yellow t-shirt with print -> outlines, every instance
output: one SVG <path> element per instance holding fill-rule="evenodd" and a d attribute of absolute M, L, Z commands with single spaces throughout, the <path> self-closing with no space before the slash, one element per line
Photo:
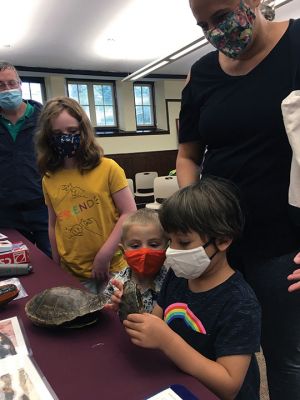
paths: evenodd
<path fill-rule="evenodd" d="M 55 235 L 58 251 L 61 258 L 62 265 L 67 267 L 72 273 L 81 278 L 90 278 L 93 261 L 97 253 L 110 235 L 119 217 L 118 211 L 113 201 L 112 194 L 128 186 L 124 171 L 116 162 L 103 156 L 99 165 L 92 170 L 81 174 L 78 169 L 64 169 L 43 177 L 43 188 L 46 204 L 52 206 L 56 215 Z M 126 264 L 120 251 L 116 251 L 110 266 L 110 272 L 117 272 L 124 268 Z"/>

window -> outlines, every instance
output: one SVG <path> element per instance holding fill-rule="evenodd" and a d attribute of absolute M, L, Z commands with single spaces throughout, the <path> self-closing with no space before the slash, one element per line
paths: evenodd
<path fill-rule="evenodd" d="M 27 77 L 20 77 L 22 82 L 22 95 L 23 99 L 28 100 L 26 99 L 31 99 L 43 104 L 46 100 L 46 95 L 44 79 L 43 78 Z"/>
<path fill-rule="evenodd" d="M 153 96 L 153 85 L 150 83 L 136 83 L 133 85 L 134 89 L 134 95 L 135 107 L 136 121 L 137 129 L 141 128 L 150 127 L 155 127 L 154 117 Z"/>
<path fill-rule="evenodd" d="M 70 97 L 78 101 L 86 112 L 94 126 L 106 128 L 116 128 L 117 125 L 115 94 L 114 82 L 78 81 L 72 81 L 68 80 L 68 92 Z"/>
<path fill-rule="evenodd" d="M 78 101 L 87 114 L 90 119 L 90 112 L 88 94 L 88 88 L 87 84 L 71 83 L 68 84 L 68 89 L 69 97 Z"/>

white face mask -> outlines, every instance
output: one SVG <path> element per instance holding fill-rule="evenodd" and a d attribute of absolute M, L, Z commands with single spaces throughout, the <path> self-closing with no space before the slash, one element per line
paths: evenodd
<path fill-rule="evenodd" d="M 195 279 L 199 277 L 203 274 L 210 264 L 211 260 L 206 253 L 204 249 L 209 243 L 206 244 L 206 245 L 195 248 L 188 250 L 179 250 L 173 249 L 169 247 L 166 251 L 166 260 L 164 264 L 167 267 L 171 267 L 177 277 L 181 277 L 187 279 Z"/>

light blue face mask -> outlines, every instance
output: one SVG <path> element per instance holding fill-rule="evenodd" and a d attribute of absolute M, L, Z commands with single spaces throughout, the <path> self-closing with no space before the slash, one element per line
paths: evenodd
<path fill-rule="evenodd" d="M 11 89 L 4 91 L 0 92 L 0 108 L 4 109 L 5 110 L 11 110 L 16 109 L 21 105 L 22 101 L 22 93 L 20 89 Z"/>

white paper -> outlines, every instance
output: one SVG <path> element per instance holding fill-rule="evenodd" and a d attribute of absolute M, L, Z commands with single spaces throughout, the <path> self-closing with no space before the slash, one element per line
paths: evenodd
<path fill-rule="evenodd" d="M 182 400 L 182 398 L 177 395 L 171 388 L 168 388 L 147 399 L 148 400 Z"/>
<path fill-rule="evenodd" d="M 5 394 L 8 392 L 13 394 L 13 399 L 21 399 L 25 397 L 31 400 L 52 400 L 57 397 L 53 397 L 44 381 L 42 376 L 41 376 L 31 360 L 28 356 L 15 356 L 0 361 L 0 399 L 5 398 Z"/>
<path fill-rule="evenodd" d="M 23 334 L 17 317 L 13 317 L 6 319 L 0 320 L 0 360 L 9 358 L 13 358 L 17 355 L 27 355 L 29 352 L 25 342 Z"/>

